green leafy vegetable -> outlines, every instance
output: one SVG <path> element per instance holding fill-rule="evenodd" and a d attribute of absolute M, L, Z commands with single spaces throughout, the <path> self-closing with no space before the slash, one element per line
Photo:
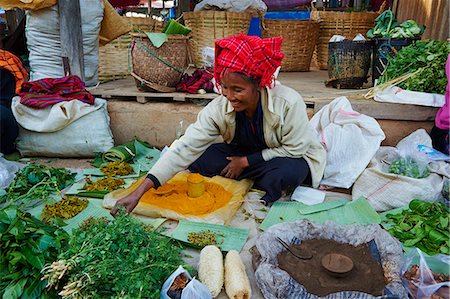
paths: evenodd
<path fill-rule="evenodd" d="M 25 209 L 30 208 L 46 200 L 51 194 L 60 193 L 62 189 L 73 183 L 75 175 L 63 168 L 48 168 L 47 166 L 39 164 L 31 164 L 18 171 L 14 179 L 6 189 L 7 193 L 0 197 L 0 206 L 4 206 L 13 204 Z"/>
<path fill-rule="evenodd" d="M 418 248 L 430 255 L 441 253 L 448 254 L 450 246 L 450 228 L 449 224 L 450 220 L 450 216 L 448 208 L 444 204 L 427 202 L 417 199 L 413 199 L 409 205 L 409 209 L 405 210 L 400 214 L 386 214 L 387 219 L 386 223 L 393 226 L 387 230 L 395 237 L 401 241 L 406 246 L 413 246 Z"/>
<path fill-rule="evenodd" d="M 425 26 L 419 26 L 416 22 L 412 20 L 408 20 L 399 25 L 397 21 L 394 16 L 394 13 L 390 10 L 386 10 L 379 16 L 375 20 L 376 25 L 371 29 L 367 32 L 367 37 L 372 38 L 411 38 L 420 37 L 423 33 L 425 29 Z"/>
<path fill-rule="evenodd" d="M 44 273 L 49 280 L 48 288 L 58 288 L 58 284 L 63 287 L 58 294 L 64 298 L 72 297 L 83 298 L 159 298 L 160 288 L 167 277 L 183 262 L 181 258 L 181 247 L 168 238 L 151 231 L 138 220 L 122 212 L 114 221 L 110 222 L 103 218 L 87 220 L 80 229 L 74 230 L 68 249 L 60 254 L 59 260 L 46 267 Z"/>
<path fill-rule="evenodd" d="M 429 176 L 430 172 L 427 166 L 421 168 L 415 160 L 407 158 L 401 158 L 397 160 L 396 160 L 391 164 L 389 168 L 389 172 L 392 173 L 410 177 L 415 178 L 424 178 Z"/>
<path fill-rule="evenodd" d="M 446 41 L 429 40 L 431 41 L 418 41 L 408 46 L 404 47 L 393 57 L 388 57 L 388 65 L 382 75 L 379 79 L 378 84 L 383 84 L 406 74 L 413 74 L 413 75 L 397 85 L 400 87 L 409 90 L 440 94 L 445 94 L 447 83 L 447 78 L 445 72 L 445 66 L 450 49 L 450 44 Z"/>
<path fill-rule="evenodd" d="M 61 249 L 67 243 L 68 235 L 64 231 L 52 226 L 47 225 L 25 212 L 18 209 L 14 206 L 0 209 L 0 295 L 4 298 L 41 298 L 45 296 L 44 288 L 47 282 L 41 280 L 41 271 L 46 263 L 54 260 L 57 256 L 58 249 Z"/>

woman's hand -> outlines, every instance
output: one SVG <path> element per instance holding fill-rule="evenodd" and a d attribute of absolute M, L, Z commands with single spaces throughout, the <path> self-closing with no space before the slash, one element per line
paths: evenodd
<path fill-rule="evenodd" d="M 249 165 L 247 157 L 233 156 L 231 157 L 227 157 L 227 159 L 231 162 L 221 171 L 220 175 L 225 177 L 228 178 L 234 179 L 240 176 L 240 175 Z"/>
<path fill-rule="evenodd" d="M 129 215 L 134 209 L 137 205 L 140 199 L 145 192 L 154 187 L 154 183 L 148 178 L 146 178 L 138 187 L 138 188 L 131 193 L 125 197 L 117 201 L 114 207 L 111 209 L 110 213 L 113 217 L 114 216 L 116 215 L 118 211 L 118 207 L 121 206 L 125 207 L 126 210 Z"/>

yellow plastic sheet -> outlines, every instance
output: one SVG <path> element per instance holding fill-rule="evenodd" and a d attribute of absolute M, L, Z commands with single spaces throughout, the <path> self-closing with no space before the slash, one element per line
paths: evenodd
<path fill-rule="evenodd" d="M 162 203 L 157 205 L 146 199 L 148 193 L 153 191 L 149 190 L 141 199 L 138 205 L 133 212 L 142 215 L 152 217 L 163 217 L 171 219 L 179 220 L 183 219 L 193 221 L 204 222 L 216 224 L 227 224 L 234 215 L 242 203 L 244 197 L 253 183 L 249 180 L 244 180 L 238 181 L 218 176 L 211 178 L 205 177 L 205 182 L 218 184 L 223 187 L 226 191 L 231 193 L 231 197 L 228 202 L 213 206 L 208 204 L 208 201 L 199 201 L 194 198 L 188 198 L 179 204 L 176 210 L 167 208 L 167 206 L 173 206 L 173 203 L 169 204 Z M 107 208 L 111 208 L 115 205 L 116 201 L 126 196 L 136 189 L 145 178 L 144 176 L 128 188 L 114 191 L 106 195 L 103 202 L 103 206 Z M 170 184 L 187 181 L 188 172 L 181 172 L 166 183 Z M 190 211 L 184 213 L 182 211 Z"/>
<path fill-rule="evenodd" d="M 49 7 L 55 5 L 57 2 L 57 0 L 0 0 L 0 7 L 6 10 L 12 9 L 15 8 L 19 8 L 25 10 L 37 10 Z"/>

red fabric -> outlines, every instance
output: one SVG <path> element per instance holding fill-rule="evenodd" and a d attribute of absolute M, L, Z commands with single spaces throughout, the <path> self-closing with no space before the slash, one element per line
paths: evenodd
<path fill-rule="evenodd" d="M 213 77 L 212 73 L 210 69 L 203 70 L 197 69 L 191 76 L 184 74 L 182 78 L 180 83 L 177 84 L 176 89 L 178 91 L 182 91 L 187 92 L 193 94 L 197 94 L 200 89 L 204 89 L 207 92 L 213 92 L 213 85 L 211 81 Z"/>
<path fill-rule="evenodd" d="M 249 36 L 242 34 L 230 37 L 219 40 L 215 42 L 215 59 L 214 74 L 217 84 L 220 84 L 221 78 L 224 71 L 239 72 L 251 77 L 260 81 L 261 86 L 270 86 L 274 78 L 273 77 L 276 70 L 281 64 L 284 55 L 281 51 L 282 37 L 266 38 L 262 39 L 256 36 Z"/>
<path fill-rule="evenodd" d="M 93 106 L 95 99 L 85 88 L 85 83 L 78 77 L 73 75 L 55 79 L 51 78 L 47 78 L 35 81 L 24 83 L 19 94 L 21 98 L 20 102 L 27 106 L 35 108 L 43 108 L 63 101 L 80 100 Z"/>

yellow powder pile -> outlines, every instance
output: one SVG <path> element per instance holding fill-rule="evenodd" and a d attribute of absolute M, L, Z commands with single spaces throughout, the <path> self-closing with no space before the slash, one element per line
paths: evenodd
<path fill-rule="evenodd" d="M 232 196 L 231 192 L 227 191 L 219 184 L 208 182 L 203 182 L 203 178 L 198 173 L 187 177 L 187 181 L 181 182 L 168 183 L 159 187 L 158 189 L 151 189 L 145 193 L 141 199 L 141 202 L 155 205 L 163 209 L 169 209 L 181 214 L 198 216 L 210 213 L 225 206 L 230 200 Z M 204 188 L 205 190 L 203 194 L 196 193 L 197 197 L 188 197 L 188 181 L 191 182 L 204 183 Z"/>

